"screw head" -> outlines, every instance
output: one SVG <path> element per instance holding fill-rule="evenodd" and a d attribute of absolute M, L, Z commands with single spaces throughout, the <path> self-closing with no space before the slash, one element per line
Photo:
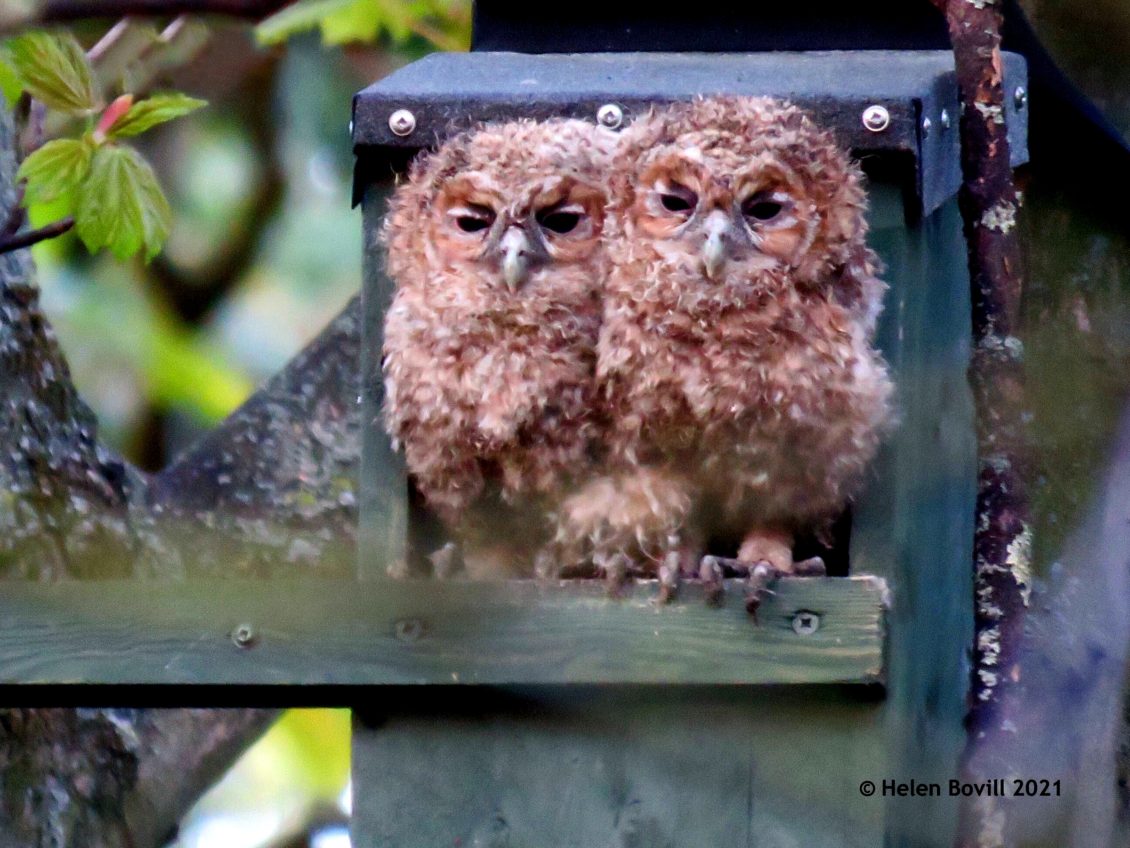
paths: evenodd
<path fill-rule="evenodd" d="M 230 638 L 235 645 L 240 648 L 248 648 L 253 647 L 258 640 L 258 636 L 252 624 L 246 623 L 242 623 L 233 628 L 230 634 Z"/>
<path fill-rule="evenodd" d="M 1027 105 L 1028 95 L 1026 88 L 1022 86 L 1018 86 L 1014 92 L 1014 102 L 1017 109 L 1022 109 Z"/>
<path fill-rule="evenodd" d="M 597 115 L 597 120 L 599 124 L 609 129 L 616 129 L 620 127 L 623 121 L 623 112 L 620 106 L 612 103 L 602 105 L 598 110 Z"/>
<path fill-rule="evenodd" d="M 862 122 L 865 128 L 870 131 L 876 133 L 882 132 L 889 127 L 891 119 L 889 111 L 884 106 L 877 104 L 873 104 L 865 109 L 862 115 Z"/>
<path fill-rule="evenodd" d="M 800 610 L 793 615 L 792 622 L 792 628 L 796 634 L 804 636 L 813 634 L 820 628 L 820 615 L 814 612 L 807 610 Z"/>
<path fill-rule="evenodd" d="M 951 118 L 947 109 L 942 109 L 939 119 L 939 122 L 943 130 L 949 129 L 951 125 Z"/>
<path fill-rule="evenodd" d="M 924 117 L 921 124 L 921 129 L 923 137 L 928 137 L 933 125 L 931 119 L 928 117 Z"/>
<path fill-rule="evenodd" d="M 403 137 L 411 134 L 416 129 L 416 119 L 413 113 L 406 109 L 398 109 L 390 115 L 388 123 L 390 129 L 395 135 Z"/>
<path fill-rule="evenodd" d="M 396 639 L 401 642 L 412 643 L 418 641 L 426 634 L 427 626 L 423 620 L 418 618 L 407 618 L 398 620 L 394 624 L 394 634 Z"/>

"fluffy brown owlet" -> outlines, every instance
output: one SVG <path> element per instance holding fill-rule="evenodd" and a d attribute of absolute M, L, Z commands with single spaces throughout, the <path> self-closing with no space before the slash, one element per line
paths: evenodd
<path fill-rule="evenodd" d="M 623 132 L 611 168 L 610 195 L 604 238 L 608 261 L 597 368 L 600 402 L 609 422 L 603 440 L 609 455 L 607 476 L 593 480 L 561 506 L 559 541 L 594 551 L 599 565 L 620 557 L 645 570 L 679 551 L 684 568 L 696 568 L 708 540 L 726 539 L 742 563 L 768 562 L 777 572 L 791 572 L 794 533 L 828 526 L 857 490 L 891 416 L 892 382 L 872 339 L 885 285 L 875 278 L 877 259 L 866 246 L 865 198 L 860 172 L 844 151 L 799 108 L 768 98 L 707 98 L 650 112 Z"/>
<path fill-rule="evenodd" d="M 387 269 L 397 288 L 386 318 L 384 346 L 385 425 L 405 453 L 407 467 L 421 495 L 460 546 L 468 572 L 477 577 L 527 574 L 546 531 L 547 517 L 574 473 L 587 466 L 593 431 L 593 387 L 603 263 L 601 240 L 606 195 L 602 184 L 611 134 L 583 121 L 493 124 L 453 137 L 432 154 L 420 157 L 392 200 L 383 235 L 387 248 Z"/>

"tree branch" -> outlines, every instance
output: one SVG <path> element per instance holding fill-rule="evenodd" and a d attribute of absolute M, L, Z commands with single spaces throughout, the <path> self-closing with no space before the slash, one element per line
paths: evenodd
<path fill-rule="evenodd" d="M 42 241 L 58 237 L 73 228 L 75 222 L 73 216 L 68 216 L 62 219 L 39 228 L 0 238 L 0 254 L 2 254 L 29 247 Z"/>
<path fill-rule="evenodd" d="M 0 772 L 8 800 L 0 807 L 0 833 L 6 846 L 63 845 L 90 848 L 162 848 L 175 833 L 179 821 L 201 794 L 222 775 L 227 766 L 270 726 L 278 713 L 270 710 L 227 710 L 32 709 L 0 711 Z"/>
<path fill-rule="evenodd" d="M 186 14 L 214 15 L 253 20 L 262 19 L 295 1 L 291 0 L 46 0 L 41 5 L 37 15 L 32 14 L 36 21 L 42 23 L 56 23 L 90 19 L 105 19 L 129 16 L 155 16 L 162 17 Z"/>
<path fill-rule="evenodd" d="M 1028 454 L 1021 342 L 1014 336 L 1022 283 L 1020 246 L 1015 227 L 1019 201 L 1013 180 L 1005 114 L 1001 51 L 1001 17 L 995 2 L 973 3 L 962 0 L 933 0 L 946 15 L 962 106 L 960 124 L 963 183 L 959 198 L 964 224 L 971 280 L 973 348 L 970 377 L 976 407 L 979 469 L 974 546 L 974 639 L 970 707 L 967 717 L 968 743 L 962 766 L 966 780 L 1010 775 L 1006 763 L 994 760 L 986 739 L 1016 731 L 1005 718 L 1020 677 L 1020 647 L 1031 579 L 1031 532 L 1024 460 Z M 961 804 L 960 846 L 991 845 L 1001 819 L 992 799 L 974 799 Z"/>

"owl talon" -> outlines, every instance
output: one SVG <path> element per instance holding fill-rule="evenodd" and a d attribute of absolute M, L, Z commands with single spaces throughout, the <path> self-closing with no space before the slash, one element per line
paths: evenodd
<path fill-rule="evenodd" d="M 536 578 L 543 580 L 557 579 L 562 576 L 564 566 L 559 555 L 548 547 L 544 547 L 536 553 L 534 560 L 534 571 Z"/>
<path fill-rule="evenodd" d="M 795 563 L 793 567 L 793 575 L 807 577 L 823 577 L 827 576 L 827 569 L 822 557 L 816 556 Z"/>
<path fill-rule="evenodd" d="M 749 570 L 745 606 L 747 611 L 753 619 L 755 624 L 760 624 L 757 617 L 760 606 L 766 597 L 777 594 L 768 588 L 780 578 L 781 572 L 771 563 L 767 561 L 762 561 L 753 565 Z"/>
<path fill-rule="evenodd" d="M 450 579 L 463 569 L 464 565 L 459 545 L 452 541 L 448 541 L 443 546 L 429 554 L 427 558 L 431 562 L 433 575 L 436 579 L 443 580 Z"/>
<path fill-rule="evenodd" d="M 594 564 L 603 576 L 608 594 L 612 597 L 617 597 L 621 596 L 628 579 L 630 562 L 628 557 L 622 553 L 617 553 L 605 556 L 594 557 Z"/>
<path fill-rule="evenodd" d="M 703 585 L 705 599 L 707 604 L 711 606 L 720 606 L 723 600 L 724 593 L 723 570 L 718 557 L 707 555 L 701 559 L 699 570 L 699 578 Z"/>
<path fill-rule="evenodd" d="M 670 551 L 666 556 L 664 562 L 658 570 L 658 575 L 660 587 L 658 599 L 658 603 L 663 604 L 670 603 L 676 596 L 680 582 L 681 560 L 679 551 Z"/>

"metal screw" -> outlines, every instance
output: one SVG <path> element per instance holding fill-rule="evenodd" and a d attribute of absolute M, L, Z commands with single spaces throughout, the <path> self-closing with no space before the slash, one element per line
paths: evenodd
<path fill-rule="evenodd" d="M 890 112 L 883 106 L 875 104 L 866 108 L 862 115 L 862 122 L 866 129 L 872 132 L 877 133 L 884 131 L 890 126 Z"/>
<path fill-rule="evenodd" d="M 251 624 L 244 623 L 238 625 L 231 631 L 230 638 L 235 645 L 240 648 L 248 648 L 253 647 L 258 640 L 258 635 Z"/>
<path fill-rule="evenodd" d="M 416 119 L 413 113 L 406 109 L 400 109 L 395 111 L 390 115 L 388 123 L 390 129 L 395 135 L 403 137 L 411 134 L 416 129 Z"/>
<path fill-rule="evenodd" d="M 932 126 L 932 122 L 929 117 L 924 117 L 921 124 L 922 134 L 924 138 L 929 136 Z"/>
<path fill-rule="evenodd" d="M 941 112 L 939 121 L 943 130 L 948 130 L 951 125 L 951 119 L 947 109 L 943 109 Z"/>
<path fill-rule="evenodd" d="M 1014 92 L 1014 102 L 1017 109 L 1022 109 L 1027 105 L 1028 94 L 1026 90 L 1023 86 L 1018 86 Z"/>
<path fill-rule="evenodd" d="M 411 643 L 417 641 L 425 635 L 426 631 L 426 625 L 424 621 L 418 618 L 398 619 L 394 624 L 394 630 L 395 638 L 399 641 Z"/>
<path fill-rule="evenodd" d="M 618 105 L 609 103 L 602 106 L 598 109 L 597 116 L 598 123 L 603 126 L 610 129 L 616 129 L 620 127 L 623 121 L 623 111 Z"/>
<path fill-rule="evenodd" d="M 816 632 L 820 626 L 820 615 L 814 612 L 806 610 L 802 610 L 795 613 L 792 619 L 792 628 L 797 635 L 810 635 Z"/>

